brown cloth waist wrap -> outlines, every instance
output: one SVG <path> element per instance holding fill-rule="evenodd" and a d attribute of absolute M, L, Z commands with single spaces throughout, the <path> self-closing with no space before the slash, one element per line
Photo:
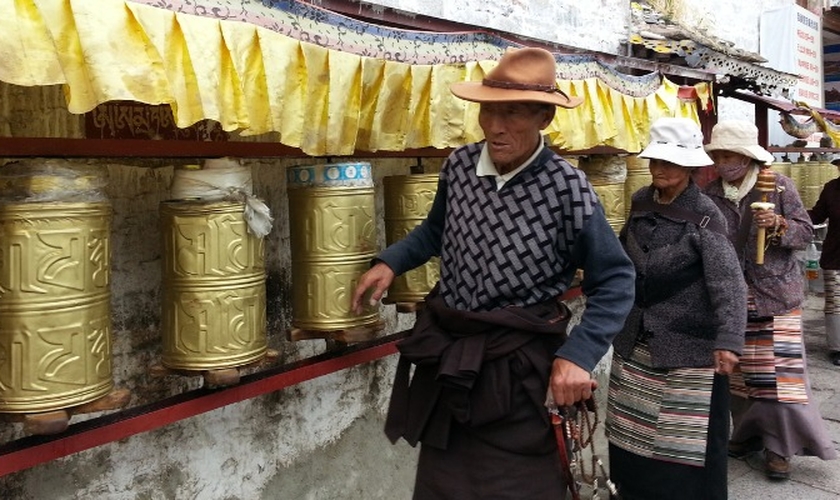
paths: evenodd
<path fill-rule="evenodd" d="M 550 438 L 551 426 L 544 404 L 554 353 L 564 342 L 570 315 L 568 308 L 557 299 L 526 307 L 510 307 L 489 311 L 462 311 L 447 307 L 435 287 L 426 299 L 426 307 L 419 314 L 410 335 L 396 344 L 400 353 L 385 428 L 386 435 L 394 443 L 401 437 L 414 447 L 420 441 L 429 446 L 446 449 L 453 423 L 492 445 L 516 453 L 532 454 L 547 453 L 557 446 Z M 411 364 L 416 365 L 413 377 L 409 377 Z"/>

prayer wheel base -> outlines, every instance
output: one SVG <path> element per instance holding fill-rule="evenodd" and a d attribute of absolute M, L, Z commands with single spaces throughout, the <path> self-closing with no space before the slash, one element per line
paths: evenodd
<path fill-rule="evenodd" d="M 59 434 L 67 429 L 72 415 L 77 414 L 82 414 L 121 409 L 127 406 L 131 397 L 131 392 L 127 389 L 112 389 L 111 391 L 98 399 L 70 408 L 51 411 L 28 413 L 2 414 L 2 420 L 9 422 L 17 422 L 22 423 L 24 432 L 31 435 L 46 435 Z"/>
<path fill-rule="evenodd" d="M 384 322 L 378 321 L 372 324 L 337 330 L 308 330 L 297 328 L 290 330 L 288 334 L 288 340 L 294 341 L 320 339 L 324 339 L 328 341 L 334 341 L 348 344 L 370 340 L 376 338 L 379 332 L 384 329 Z"/>
<path fill-rule="evenodd" d="M 384 304 L 395 305 L 397 313 L 415 313 L 420 311 L 425 308 L 425 302 L 423 301 L 414 302 L 396 301 L 389 301 L 386 299 L 381 300 Z"/>
<path fill-rule="evenodd" d="M 153 377 L 161 377 L 173 375 L 188 376 L 202 376 L 204 381 L 204 388 L 215 388 L 232 386 L 238 384 L 244 371 L 257 369 L 266 365 L 273 363 L 279 356 L 279 351 L 272 349 L 267 349 L 264 355 L 259 359 L 250 363 L 241 366 L 204 370 L 191 370 L 170 368 L 161 364 L 150 367 L 149 374 Z"/>

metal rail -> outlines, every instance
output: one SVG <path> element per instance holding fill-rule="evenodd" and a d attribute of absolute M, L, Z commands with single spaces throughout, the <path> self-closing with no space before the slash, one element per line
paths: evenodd
<path fill-rule="evenodd" d="M 0 477 L 98 446 L 162 427 L 218 408 L 279 390 L 328 374 L 385 357 L 396 352 L 395 343 L 406 334 L 399 333 L 334 350 L 303 360 L 244 376 L 238 385 L 217 389 L 197 389 L 158 401 L 73 424 L 63 433 L 55 435 L 35 435 L 25 437 L 0 445 Z"/>

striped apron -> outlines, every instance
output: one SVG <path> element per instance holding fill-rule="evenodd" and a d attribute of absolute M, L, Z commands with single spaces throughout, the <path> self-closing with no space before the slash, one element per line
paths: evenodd
<path fill-rule="evenodd" d="M 650 353 L 646 344 L 638 343 L 629 359 L 614 353 L 610 377 L 606 426 L 607 436 L 612 444 L 639 456 L 700 467 L 704 466 L 714 374 L 714 368 L 690 368 L 660 369 L 652 367 Z"/>
<path fill-rule="evenodd" d="M 731 394 L 744 398 L 771 400 L 785 403 L 808 404 L 806 388 L 803 355 L 804 346 L 803 342 L 801 310 L 797 309 L 785 314 L 772 317 L 757 317 L 754 299 L 751 294 L 748 301 L 748 320 L 744 351 L 739 364 L 730 377 Z"/>

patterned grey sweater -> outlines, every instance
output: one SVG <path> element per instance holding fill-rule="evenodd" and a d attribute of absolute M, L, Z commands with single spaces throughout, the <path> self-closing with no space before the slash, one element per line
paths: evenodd
<path fill-rule="evenodd" d="M 378 257 L 399 274 L 423 264 L 434 255 L 441 255 L 441 295 L 448 306 L 456 309 L 478 311 L 514 306 L 527 306 L 557 297 L 567 291 L 577 268 L 584 269 L 583 293 L 587 296 L 587 305 L 579 324 L 572 329 L 570 340 L 556 353 L 591 371 L 608 349 L 611 341 L 619 330 L 632 303 L 634 272 L 631 264 L 607 222 L 600 203 L 584 174 L 547 148 L 527 167 L 497 191 L 494 178 L 476 176 L 476 166 L 483 143 L 476 143 L 459 148 L 450 155 L 443 168 L 435 201 L 427 219 L 406 237 L 381 253 Z"/>

